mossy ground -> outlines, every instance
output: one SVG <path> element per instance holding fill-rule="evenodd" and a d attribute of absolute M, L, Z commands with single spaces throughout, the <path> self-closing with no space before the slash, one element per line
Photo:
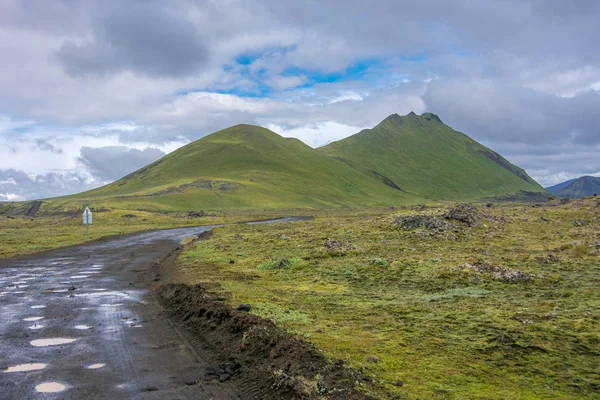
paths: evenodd
<path fill-rule="evenodd" d="M 258 219 L 276 218 L 289 212 L 302 213 L 298 210 L 292 210 L 229 212 L 207 212 L 207 216 L 196 218 L 189 218 L 186 213 L 171 213 L 116 209 L 105 209 L 93 212 L 93 222 L 89 230 L 89 239 L 86 239 L 86 228 L 82 223 L 81 210 L 72 210 L 68 212 L 38 217 L 31 217 L 19 216 L 12 218 L 0 215 L 0 258 L 27 254 L 81 243 L 110 236 L 154 229 L 161 229 L 190 226 L 208 225 L 239 222 Z"/>
<path fill-rule="evenodd" d="M 540 207 L 518 204 L 478 208 L 484 216 L 480 226 L 471 228 L 456 222 L 457 229 L 450 234 L 434 233 L 423 228 L 406 230 L 395 223 L 397 215 L 424 214 L 438 216 L 448 207 L 412 208 L 319 212 L 314 220 L 273 225 L 231 226 L 217 229 L 214 235 L 189 247 L 179 258 L 179 267 L 187 283 L 219 282 L 221 291 L 229 293 L 231 304 L 252 303 L 252 311 L 309 340 L 331 357 L 347 360 L 349 366 L 363 370 L 374 378 L 375 385 L 368 390 L 378 398 L 390 393 L 403 399 L 567 399 L 600 398 L 600 259 L 596 243 L 600 238 L 600 206 L 592 199 Z M 465 263 L 484 264 L 536 276 L 533 280 L 504 281 L 490 273 L 455 268 Z"/>

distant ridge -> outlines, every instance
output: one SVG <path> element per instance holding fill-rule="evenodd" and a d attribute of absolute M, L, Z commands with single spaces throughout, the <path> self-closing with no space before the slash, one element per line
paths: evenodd
<path fill-rule="evenodd" d="M 577 180 L 577 178 L 573 179 L 571 179 L 561 183 L 554 185 L 555 186 L 546 187 L 546 189 L 550 192 L 555 194 Z"/>
<path fill-rule="evenodd" d="M 600 177 L 584 176 L 577 179 L 570 180 L 547 189 L 560 197 L 571 198 L 583 198 L 589 196 L 600 195 Z"/>

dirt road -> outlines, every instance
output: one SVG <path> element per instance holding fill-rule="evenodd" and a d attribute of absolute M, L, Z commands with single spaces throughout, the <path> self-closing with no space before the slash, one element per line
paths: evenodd
<path fill-rule="evenodd" d="M 178 246 L 182 238 L 207 231 L 210 227 L 158 231 L 131 235 L 17 259 L 0 261 L 0 399 L 237 399 L 241 396 L 225 381 L 202 379 L 212 365 L 186 344 L 186 340 L 168 321 L 150 292 L 149 271 L 153 262 L 162 258 Z"/>

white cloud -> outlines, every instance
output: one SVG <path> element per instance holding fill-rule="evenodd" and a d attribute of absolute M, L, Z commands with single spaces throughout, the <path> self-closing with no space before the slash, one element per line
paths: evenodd
<path fill-rule="evenodd" d="M 600 169 L 598 161 L 586 156 L 584 162 L 576 162 L 586 148 L 597 150 L 597 96 L 600 89 L 600 4 L 593 2 L 488 1 L 475 4 L 428 0 L 418 2 L 339 0 L 321 2 L 260 0 L 255 2 L 236 0 L 219 1 L 175 0 L 168 2 L 59 2 L 6 0 L 0 3 L 0 110 L 0 169 L 16 169 L 43 176 L 55 171 L 90 173 L 76 162 L 82 147 L 99 148 L 113 146 L 142 151 L 149 146 L 167 152 L 211 132 L 239 123 L 262 124 L 316 146 L 372 126 L 390 114 L 431 111 L 456 128 L 495 147 L 544 182 Z M 320 74 L 341 77 L 341 82 L 312 83 Z M 550 142 L 554 160 L 536 152 Z M 240 92 L 256 95 L 269 92 L 267 99 L 236 96 Z M 371 62 L 377 66 L 356 72 L 357 64 Z M 246 56 L 250 65 L 237 64 L 236 58 Z"/>
<path fill-rule="evenodd" d="M 285 137 L 293 137 L 299 139 L 313 148 L 320 147 L 327 144 L 344 138 L 358 132 L 366 127 L 359 127 L 342 124 L 331 121 L 318 123 L 291 128 L 287 128 L 284 126 L 269 124 L 265 127 Z"/>
<path fill-rule="evenodd" d="M 8 193 L 0 193 L 0 200 L 5 201 L 21 201 L 26 199 L 22 196 L 16 194 Z"/>

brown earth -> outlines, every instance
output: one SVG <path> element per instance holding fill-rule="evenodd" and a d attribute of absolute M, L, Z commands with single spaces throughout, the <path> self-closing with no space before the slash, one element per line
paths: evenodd
<path fill-rule="evenodd" d="M 149 277 L 152 281 L 159 282 L 153 291 L 171 319 L 190 345 L 205 358 L 207 353 L 218 363 L 209 374 L 219 381 L 226 381 L 235 388 L 238 393 L 243 393 L 242 398 L 269 399 L 368 399 L 372 398 L 356 390 L 357 384 L 368 385 L 372 379 L 345 367 L 339 359 L 331 362 L 314 346 L 276 327 L 274 323 L 243 311 L 238 311 L 227 304 L 225 296 L 217 293 L 208 285 L 190 285 L 179 283 L 182 279 L 176 268 L 176 257 L 184 246 L 180 246 L 160 263 L 156 263 Z M 200 239 L 209 237 L 213 232 L 207 232 L 200 235 Z"/>

